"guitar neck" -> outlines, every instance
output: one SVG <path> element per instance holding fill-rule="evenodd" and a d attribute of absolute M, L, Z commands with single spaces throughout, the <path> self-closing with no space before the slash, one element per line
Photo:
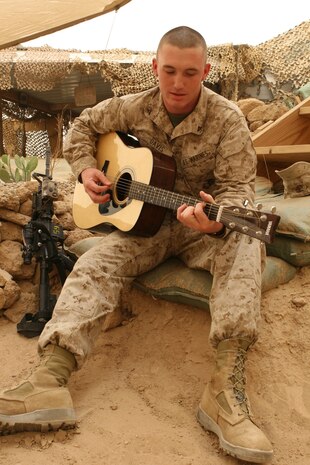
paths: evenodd
<path fill-rule="evenodd" d="M 166 208 L 175 211 L 182 205 L 185 204 L 189 206 L 196 206 L 201 200 L 188 196 L 169 191 L 135 181 L 131 181 L 131 185 L 129 191 L 129 197 L 134 199 L 143 201 L 147 203 Z M 221 207 L 215 204 L 206 204 L 204 211 L 210 220 L 219 221 L 218 216 L 223 207 Z"/>
<path fill-rule="evenodd" d="M 210 220 L 219 222 L 225 225 L 228 229 L 233 230 L 268 243 L 272 243 L 280 217 L 277 215 L 234 206 L 226 207 L 220 206 L 215 204 L 207 203 L 204 208 L 205 213 Z M 201 200 L 173 192 L 160 188 L 134 181 L 132 181 L 128 190 L 128 196 L 133 199 L 143 201 L 147 203 L 172 210 L 177 210 L 181 205 L 185 204 L 189 206 L 196 206 Z"/>

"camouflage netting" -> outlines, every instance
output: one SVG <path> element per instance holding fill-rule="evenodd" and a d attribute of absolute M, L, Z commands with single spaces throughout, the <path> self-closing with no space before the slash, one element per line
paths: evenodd
<path fill-rule="evenodd" d="M 244 45 L 238 46 L 229 45 L 210 47 L 208 53 L 208 60 L 211 65 L 211 71 L 208 76 L 206 82 L 208 84 L 216 84 L 221 81 L 222 82 L 223 94 L 230 98 L 236 99 L 238 91 L 238 86 L 239 82 L 243 82 L 248 83 L 259 74 L 262 63 L 262 55 L 254 49 L 256 48 Z M 119 63 L 107 62 L 102 62 L 100 71 L 103 77 L 111 82 L 111 86 L 114 94 L 119 96 L 137 92 L 147 89 L 156 85 L 157 81 L 152 71 L 150 62 L 153 55 L 149 56 L 139 56 L 139 60 L 126 69 Z"/>
<path fill-rule="evenodd" d="M 75 70 L 90 75 L 98 73 L 106 80 L 110 82 L 115 95 L 122 95 L 140 91 L 151 87 L 157 82 L 151 71 L 151 62 L 154 52 L 135 52 L 124 49 L 82 52 L 75 50 L 58 50 L 45 46 L 39 48 L 23 49 L 11 48 L 0 51 L 0 89 L 7 90 L 14 88 L 41 91 L 53 89 L 58 82 Z M 305 85 L 310 79 L 310 21 L 306 21 L 285 33 L 258 46 L 238 45 L 227 44 L 209 47 L 208 53 L 211 69 L 206 82 L 210 84 L 225 84 L 223 94 L 230 94 L 232 89 L 235 95 L 239 83 L 249 83 L 257 77 L 267 80 L 266 73 L 272 73 L 274 82 L 280 86 L 287 82 L 292 82 L 295 88 Z M 226 87 L 231 90 L 225 92 Z M 233 96 L 224 95 L 229 98 Z"/>
<path fill-rule="evenodd" d="M 78 71 L 82 74 L 91 76 L 99 73 L 105 81 L 109 81 L 113 94 L 119 96 L 146 90 L 156 85 L 157 81 L 153 73 L 151 64 L 154 52 L 134 52 L 124 49 L 105 51 L 95 51 L 84 53 L 74 50 L 70 51 L 58 50 L 46 46 L 41 48 L 25 49 L 10 48 L 0 52 L 0 89 L 4 90 L 17 89 L 37 91 L 43 92 L 54 88 L 56 84 L 74 71 Z M 244 46 L 234 46 L 230 44 L 209 48 L 209 60 L 212 66 L 208 77 L 207 84 L 215 84 L 222 80 L 222 93 L 229 98 L 237 98 L 239 82 L 249 82 L 259 73 L 263 59 L 254 47 Z M 43 156 L 49 146 L 47 133 L 42 130 L 36 133 L 23 132 L 21 126 L 16 129 L 16 121 L 28 121 L 37 119 L 42 116 L 36 111 L 20 107 L 16 104 L 3 100 L 3 114 L 7 116 L 4 126 L 4 143 L 6 152 L 12 155 L 19 153 Z"/>
<path fill-rule="evenodd" d="M 269 84 L 273 91 L 275 97 L 280 89 L 285 88 L 293 91 L 307 84 L 310 80 L 310 20 L 309 20 L 290 30 L 286 33 L 278 36 L 256 47 L 264 58 L 263 67 L 262 80 Z"/>
<path fill-rule="evenodd" d="M 64 51 L 50 52 L 46 50 L 38 48 L 35 52 L 23 51 L 19 51 L 14 48 L 3 50 L 0 55 L 0 88 L 6 90 L 13 88 L 35 90 L 45 91 L 53 88 L 58 81 L 67 75 L 70 71 L 71 65 L 68 61 L 68 53 Z"/>
<path fill-rule="evenodd" d="M 43 113 L 33 109 L 21 107 L 15 103 L 4 100 L 2 101 L 3 121 L 3 136 L 5 149 L 6 153 L 12 156 L 16 154 L 21 154 L 25 156 L 35 156 L 44 157 L 47 152 L 51 150 L 48 135 L 46 130 L 37 130 L 27 131 L 26 128 L 27 123 L 35 123 L 43 125 L 47 115 Z"/>
<path fill-rule="evenodd" d="M 5 91 L 13 89 L 38 91 L 42 92 L 53 89 L 60 81 L 77 71 L 86 76 L 99 75 L 106 81 L 110 83 L 113 94 L 119 96 L 142 91 L 156 85 L 157 81 L 153 74 L 151 64 L 154 52 L 135 52 L 124 49 L 82 52 L 75 50 L 57 50 L 45 45 L 44 47 L 27 49 L 14 47 L 0 50 L 0 89 Z M 241 84 L 249 84 L 253 82 L 263 83 L 272 88 L 272 95 L 276 98 L 284 85 L 289 83 L 291 92 L 310 81 L 309 65 L 310 31 L 310 20 L 259 46 L 237 45 L 227 44 L 209 47 L 208 52 L 208 60 L 211 65 L 211 70 L 204 85 L 217 86 L 218 91 L 229 99 L 237 101 Z M 6 125 L 4 132 L 5 146 L 12 146 L 12 125 L 14 120 L 25 121 L 41 117 L 38 112 L 23 108 L 4 100 L 3 105 L 3 114 L 7 116 Z M 41 131 L 40 140 L 34 142 L 40 155 L 47 148 L 46 135 Z"/>
<path fill-rule="evenodd" d="M 48 135 L 46 131 L 24 131 L 23 122 L 16 120 L 11 120 L 5 117 L 3 121 L 4 144 L 6 149 L 6 153 L 12 156 L 16 154 L 23 154 L 26 156 L 32 156 L 45 157 L 46 154 L 50 147 Z"/>
<path fill-rule="evenodd" d="M 108 51 L 96 51 L 85 53 L 74 51 L 57 50 L 46 47 L 21 50 L 13 48 L 0 51 L 0 89 L 7 90 L 14 88 L 41 91 L 53 89 L 57 83 L 75 70 L 90 75 L 98 73 L 106 80 L 110 82 L 115 95 L 121 95 L 138 92 L 150 88 L 157 83 L 152 71 L 151 63 L 154 53 L 148 52 L 134 52 L 124 49 L 119 49 Z M 207 83 L 215 84 L 221 81 L 228 82 L 235 89 L 239 82 L 250 82 L 261 72 L 262 58 L 261 52 L 254 47 L 245 45 L 235 46 L 231 44 L 226 44 L 219 46 L 209 47 L 209 61 L 211 65 L 211 71 L 207 79 Z"/>

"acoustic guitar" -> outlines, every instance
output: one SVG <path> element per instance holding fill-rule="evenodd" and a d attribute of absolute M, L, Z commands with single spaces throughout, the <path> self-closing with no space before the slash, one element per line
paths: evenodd
<path fill-rule="evenodd" d="M 85 191 L 82 183 L 76 183 L 73 198 L 73 218 L 77 227 L 94 231 L 105 230 L 109 227 L 117 228 L 121 231 L 143 236 L 152 236 L 159 230 L 167 210 L 175 210 L 183 204 L 194 206 L 202 200 L 173 192 L 176 172 L 174 158 L 158 153 L 154 153 L 148 148 L 140 147 L 138 141 L 122 133 L 112 132 L 99 137 L 96 156 L 97 168 L 104 171 L 106 175 L 113 183 L 110 193 L 111 198 L 109 202 L 98 204 L 93 202 Z M 226 207 L 214 204 L 206 204 L 204 210 L 209 219 L 223 223 L 227 228 L 260 240 L 266 243 L 272 243 L 281 216 L 266 212 L 233 206 Z"/>

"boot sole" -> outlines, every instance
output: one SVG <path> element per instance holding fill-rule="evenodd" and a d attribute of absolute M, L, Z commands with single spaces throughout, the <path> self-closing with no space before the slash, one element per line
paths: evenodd
<path fill-rule="evenodd" d="M 4 435 L 28 431 L 42 432 L 56 431 L 60 429 L 66 429 L 73 428 L 76 424 L 76 417 L 74 409 L 54 409 L 50 410 L 47 409 L 43 410 L 39 410 L 29 413 L 14 415 L 0 415 L 0 435 Z"/>
<path fill-rule="evenodd" d="M 200 405 L 197 414 L 197 419 L 203 428 L 214 433 L 218 436 L 219 440 L 220 447 L 227 453 L 232 456 L 241 460 L 257 463 L 263 463 L 267 462 L 271 460 L 273 456 L 273 451 L 261 451 L 263 450 L 245 448 L 232 444 L 223 438 L 222 432 L 220 428 L 216 422 L 204 412 Z"/>

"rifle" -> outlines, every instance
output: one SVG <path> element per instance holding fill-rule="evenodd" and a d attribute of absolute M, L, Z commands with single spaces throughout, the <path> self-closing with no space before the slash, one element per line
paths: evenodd
<path fill-rule="evenodd" d="M 39 310 L 35 313 L 26 313 L 22 319 L 17 325 L 17 332 L 28 338 L 38 336 L 42 331 L 45 325 L 51 318 L 57 299 L 55 295 L 51 293 L 49 275 L 55 264 L 60 280 L 62 286 L 68 274 L 73 268 L 76 258 L 64 250 L 64 235 L 62 226 L 58 224 L 53 223 L 52 219 L 54 212 L 54 200 L 58 198 L 57 184 L 52 179 L 50 172 L 49 157 L 47 154 L 46 161 L 46 170 L 45 174 L 33 173 L 32 177 L 38 181 L 39 185 L 37 192 L 33 193 L 32 202 L 32 214 L 31 219 L 23 228 L 23 259 L 25 264 L 30 264 L 34 256 L 40 267 L 39 296 Z"/>

